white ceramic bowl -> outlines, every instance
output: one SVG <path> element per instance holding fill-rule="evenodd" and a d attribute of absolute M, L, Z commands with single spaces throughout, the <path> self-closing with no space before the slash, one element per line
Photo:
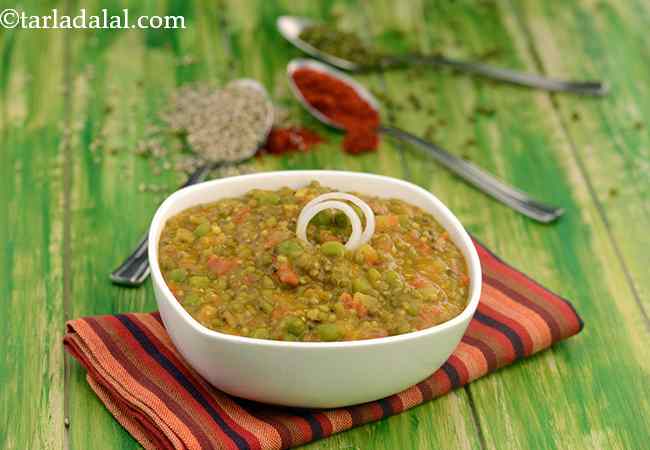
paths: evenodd
<path fill-rule="evenodd" d="M 431 193 L 410 183 L 392 178 L 362 173 L 330 171 L 285 171 L 239 176 L 206 182 L 179 190 L 166 199 L 157 211 L 150 227 L 148 252 L 154 291 L 163 321 L 176 347 L 191 366 L 216 387 L 230 394 L 257 401 L 281 405 L 304 407 L 339 407 L 375 400 L 398 392 L 428 377 L 444 363 L 458 344 L 477 308 L 481 286 L 481 272 L 479 258 L 470 238 L 456 217 Z M 462 313 L 448 322 L 420 331 L 394 336 L 360 341 L 311 343 L 262 340 L 225 334 L 207 329 L 191 317 L 177 301 L 165 283 L 158 264 L 158 241 L 167 219 L 194 205 L 216 201 L 222 198 L 241 196 L 253 188 L 278 189 L 284 186 L 295 188 L 304 186 L 312 180 L 318 180 L 322 185 L 344 191 L 352 191 L 384 197 L 398 198 L 418 206 L 432 214 L 447 231 L 466 259 L 470 280 L 468 305 Z"/>

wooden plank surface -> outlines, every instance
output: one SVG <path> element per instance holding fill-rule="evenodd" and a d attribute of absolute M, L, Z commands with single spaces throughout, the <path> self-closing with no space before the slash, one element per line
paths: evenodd
<path fill-rule="evenodd" d="M 63 439 L 63 350 L 60 344 L 63 332 L 62 276 L 63 223 L 64 218 L 61 147 L 62 120 L 64 115 L 63 66 L 58 64 L 63 54 L 63 33 L 59 31 L 0 30 L 0 289 L 2 293 L 0 331 L 0 448 L 59 448 Z M 25 2 L 25 6 L 43 12 L 56 4 Z"/>
<path fill-rule="evenodd" d="M 7 293 L 2 312 L 12 320 L 0 322 L 0 380 L 10 379 L 0 391 L 0 448 L 139 448 L 137 444 L 108 413 L 87 386 L 82 368 L 68 357 L 66 376 L 61 341 L 65 317 L 155 309 L 151 287 L 135 290 L 111 286 L 106 275 L 138 241 L 159 201 L 182 180 L 168 170 L 157 176 L 151 163 L 132 152 L 174 86 L 193 80 L 223 81 L 240 75 L 258 78 L 290 113 L 329 139 L 314 153 L 256 159 L 254 169 L 332 168 L 367 171 L 405 178 L 431 190 L 453 209 L 469 230 L 507 260 L 574 302 L 588 325 L 579 337 L 409 412 L 306 446 L 325 449 L 410 448 L 643 448 L 650 435 L 650 365 L 647 270 L 650 252 L 646 229 L 650 221 L 648 104 L 647 39 L 644 32 L 650 9 L 639 0 L 603 2 L 575 1 L 561 10 L 534 0 L 519 2 L 352 1 L 304 2 L 251 0 L 219 3 L 170 1 L 160 2 L 112 2 L 111 11 L 128 7 L 131 15 L 173 14 L 185 16 L 186 30 L 0 31 L 0 239 L 5 244 L 0 259 L 0 288 Z M 493 63 L 530 71 L 543 70 L 563 77 L 608 77 L 613 95 L 605 100 L 538 93 L 435 70 L 399 71 L 357 77 L 386 99 L 384 118 L 450 149 L 542 199 L 565 206 L 570 213 L 554 226 L 537 225 L 473 190 L 410 147 L 384 138 L 378 153 L 353 158 L 340 152 L 340 135 L 321 127 L 291 100 L 285 77 L 286 61 L 301 54 L 280 39 L 275 30 L 275 16 L 287 13 L 341 21 L 388 50 L 444 51 L 458 57 L 487 57 Z M 97 0 L 59 5 L 69 11 L 107 7 Z M 46 13 L 52 6 L 27 2 L 24 10 Z M 71 428 L 64 434 L 63 420 L 67 413 Z M 71 130 L 69 144 L 62 130 Z"/>
<path fill-rule="evenodd" d="M 218 11 L 215 6 L 199 10 L 190 2 L 171 2 L 155 5 L 115 4 L 116 11 L 128 6 L 131 16 L 172 14 L 185 16 L 190 28 L 184 31 L 174 30 L 118 30 L 82 31 L 71 35 L 72 113 L 75 131 L 72 140 L 72 150 L 74 154 L 74 182 L 72 190 L 72 253 L 71 270 L 73 281 L 72 316 L 155 310 L 155 302 L 150 284 L 140 289 L 119 288 L 111 284 L 108 275 L 134 247 L 145 232 L 159 202 L 180 184 L 181 179 L 172 173 L 166 172 L 156 175 L 149 161 L 133 152 L 167 100 L 168 93 L 178 84 L 202 79 L 223 80 L 226 66 L 213 49 L 220 45 L 221 33 L 212 23 Z M 100 441 L 105 448 L 139 448 L 138 444 L 108 413 L 87 385 L 84 371 L 75 363 L 66 387 L 70 405 L 69 449 L 95 448 Z M 103 1 L 84 5 L 90 10 L 100 10 Z M 163 188 L 163 192 L 151 192 L 150 186 Z"/>
<path fill-rule="evenodd" d="M 587 77 L 601 76 L 609 82 L 611 95 L 599 102 L 581 102 L 571 97 L 559 96 L 553 100 L 561 126 L 566 129 L 579 170 L 578 175 L 583 177 L 601 215 L 616 251 L 616 259 L 624 265 L 627 277 L 642 312 L 637 320 L 644 320 L 650 328 L 650 279 L 647 274 L 650 263 L 650 243 L 647 226 L 650 216 L 650 103 L 650 74 L 646 63 L 650 57 L 650 38 L 647 33 L 650 11 L 644 1 L 585 2 L 579 6 L 571 3 L 561 15 L 554 14 L 548 4 L 530 1 L 518 4 L 517 12 L 524 31 L 522 38 L 530 41 L 540 69 L 566 76 L 577 74 Z M 571 53 L 571 58 L 562 57 Z"/>
<path fill-rule="evenodd" d="M 596 200 L 586 185 L 589 181 L 574 153 L 570 136 L 560 122 L 552 96 L 447 74 L 438 79 L 421 80 L 394 71 L 386 75 L 386 92 L 399 105 L 410 93 L 444 111 L 445 128 L 426 113 L 406 106 L 393 114 L 400 125 L 424 134 L 433 121 L 436 127 L 435 138 L 440 144 L 468 157 L 504 179 L 540 197 L 566 207 L 570 213 L 555 226 L 537 225 L 490 201 L 477 201 L 480 197 L 452 181 L 435 166 L 416 165 L 415 180 L 429 187 L 454 209 L 471 231 L 511 262 L 560 293 L 574 299 L 587 324 L 584 334 L 575 340 L 556 346 L 553 350 L 469 386 L 488 448 L 583 448 L 587 447 L 640 448 L 647 439 L 650 414 L 648 399 L 648 329 L 626 274 Z M 492 4 L 471 8 L 472 2 L 456 2 L 452 5 L 429 2 L 395 7 L 387 2 L 385 9 L 376 5 L 369 10 L 369 22 L 387 48 L 407 48 L 431 51 L 441 46 L 458 57 L 474 57 L 498 50 L 496 63 L 534 72 L 534 56 L 526 45 L 519 21 L 507 6 L 495 9 Z M 574 98 L 570 101 L 585 108 L 601 107 L 598 99 Z M 577 75 L 598 75 L 574 66 Z M 479 107 L 495 114 L 475 114 Z M 636 200 L 647 203 L 648 197 L 643 195 Z M 635 409 L 625 409 L 624 404 L 635 404 Z M 615 326 L 597 326 L 612 321 Z"/>

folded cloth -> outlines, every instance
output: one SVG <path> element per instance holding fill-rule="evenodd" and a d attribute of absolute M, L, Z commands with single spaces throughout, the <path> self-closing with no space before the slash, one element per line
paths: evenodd
<path fill-rule="evenodd" d="M 87 370 L 88 383 L 115 418 L 147 449 L 282 449 L 303 444 L 404 411 L 464 385 L 497 369 L 548 347 L 579 332 L 584 325 L 571 304 L 506 264 L 479 244 L 475 243 L 482 263 L 483 283 L 480 304 L 460 344 L 445 364 L 426 380 L 399 393 L 377 401 L 350 407 L 327 410 L 308 410 L 265 405 L 232 397 L 211 386 L 185 363 L 168 336 L 158 313 L 141 313 L 88 317 L 68 322 L 64 346 Z"/>

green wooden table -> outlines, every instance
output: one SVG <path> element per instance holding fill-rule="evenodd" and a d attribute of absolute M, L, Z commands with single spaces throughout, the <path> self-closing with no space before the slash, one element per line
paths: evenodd
<path fill-rule="evenodd" d="M 316 168 L 359 170 L 405 178 L 432 191 L 451 207 L 472 233 L 511 263 L 573 301 L 587 324 L 582 334 L 543 353 L 400 415 L 310 445 L 313 449 L 560 448 L 638 449 L 650 446 L 650 110 L 650 40 L 647 33 L 650 8 L 645 0 L 546 2 L 536 0 L 378 1 L 292 2 L 288 0 L 127 2 L 21 1 L 28 14 L 46 14 L 54 7 L 73 15 L 83 6 L 91 13 L 105 6 L 116 12 L 128 7 L 131 15 L 184 15 L 186 30 L 0 30 L 0 441 L 0 449 L 138 448 L 138 444 L 114 420 L 87 386 L 82 368 L 63 352 L 64 321 L 85 315 L 152 310 L 156 307 L 150 285 L 135 290 L 111 286 L 106 274 L 127 254 L 145 229 L 159 201 L 181 181 L 172 171 L 156 175 L 149 161 L 132 152 L 172 87 L 192 80 L 222 80 L 243 76 L 260 79 L 277 101 L 330 140 L 313 153 L 261 158 L 254 163 L 257 170 Z M 287 60 L 301 54 L 283 41 L 275 30 L 276 16 L 289 13 L 340 21 L 361 30 L 379 46 L 391 50 L 445 51 L 448 55 L 486 58 L 494 64 L 570 78 L 604 78 L 611 84 L 611 95 L 603 99 L 541 93 L 433 70 L 378 73 L 357 77 L 391 101 L 383 113 L 389 121 L 429 138 L 543 200 L 564 206 L 568 212 L 557 224 L 544 226 L 530 221 L 471 188 L 407 146 L 385 139 L 377 153 L 354 157 L 339 152 L 341 137 L 308 118 L 290 98 L 284 71 Z M 141 184 L 160 186 L 161 192 L 139 191 Z M 17 6 L 5 0 L 1 9 Z"/>

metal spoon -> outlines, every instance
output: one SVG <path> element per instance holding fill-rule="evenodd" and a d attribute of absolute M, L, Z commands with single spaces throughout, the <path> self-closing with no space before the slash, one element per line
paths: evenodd
<path fill-rule="evenodd" d="M 539 222 L 546 223 L 554 221 L 564 213 L 563 209 L 541 203 L 532 199 L 522 191 L 507 185 L 473 164 L 453 155 L 436 145 L 407 132 L 392 126 L 381 125 L 377 131 L 407 142 L 427 151 L 434 159 L 475 187 L 517 211 Z M 309 104 L 296 85 L 293 79 L 293 73 L 300 68 L 308 68 L 312 70 L 319 71 L 340 79 L 350 86 L 375 109 L 379 111 L 379 104 L 372 94 L 361 85 L 346 75 L 324 64 L 314 60 L 300 59 L 294 59 L 288 64 L 287 69 L 290 87 L 294 94 L 303 106 L 315 117 L 322 122 L 339 130 L 344 128 L 331 120 Z"/>
<path fill-rule="evenodd" d="M 440 55 L 391 55 L 383 56 L 377 65 L 362 65 L 322 51 L 301 39 L 300 35 L 305 28 L 317 23 L 305 18 L 293 16 L 279 16 L 276 24 L 279 31 L 285 39 L 306 53 L 341 69 L 348 71 L 360 71 L 381 68 L 391 68 L 414 64 L 438 66 L 448 66 L 458 70 L 509 83 L 555 92 L 570 92 L 578 94 L 601 96 L 608 92 L 608 88 L 605 83 L 598 81 L 568 81 L 549 78 L 534 74 L 524 73 L 492 66 L 481 63 L 450 59 Z"/>
<path fill-rule="evenodd" d="M 181 187 L 182 188 L 201 182 L 213 170 L 219 167 L 240 163 L 253 157 L 261 145 L 265 143 L 273 125 L 273 110 L 271 101 L 265 88 L 257 81 L 250 79 L 240 79 L 229 83 L 248 87 L 259 90 L 267 99 L 269 107 L 267 116 L 264 128 L 260 132 L 258 144 L 248 151 L 241 154 L 241 158 L 237 160 L 221 161 L 214 161 L 201 166 L 192 173 Z M 113 283 L 125 286 L 134 287 L 140 286 L 146 279 L 150 273 L 147 248 L 148 240 L 148 234 L 145 234 L 135 249 L 124 261 L 121 265 L 110 274 L 110 278 Z"/>

